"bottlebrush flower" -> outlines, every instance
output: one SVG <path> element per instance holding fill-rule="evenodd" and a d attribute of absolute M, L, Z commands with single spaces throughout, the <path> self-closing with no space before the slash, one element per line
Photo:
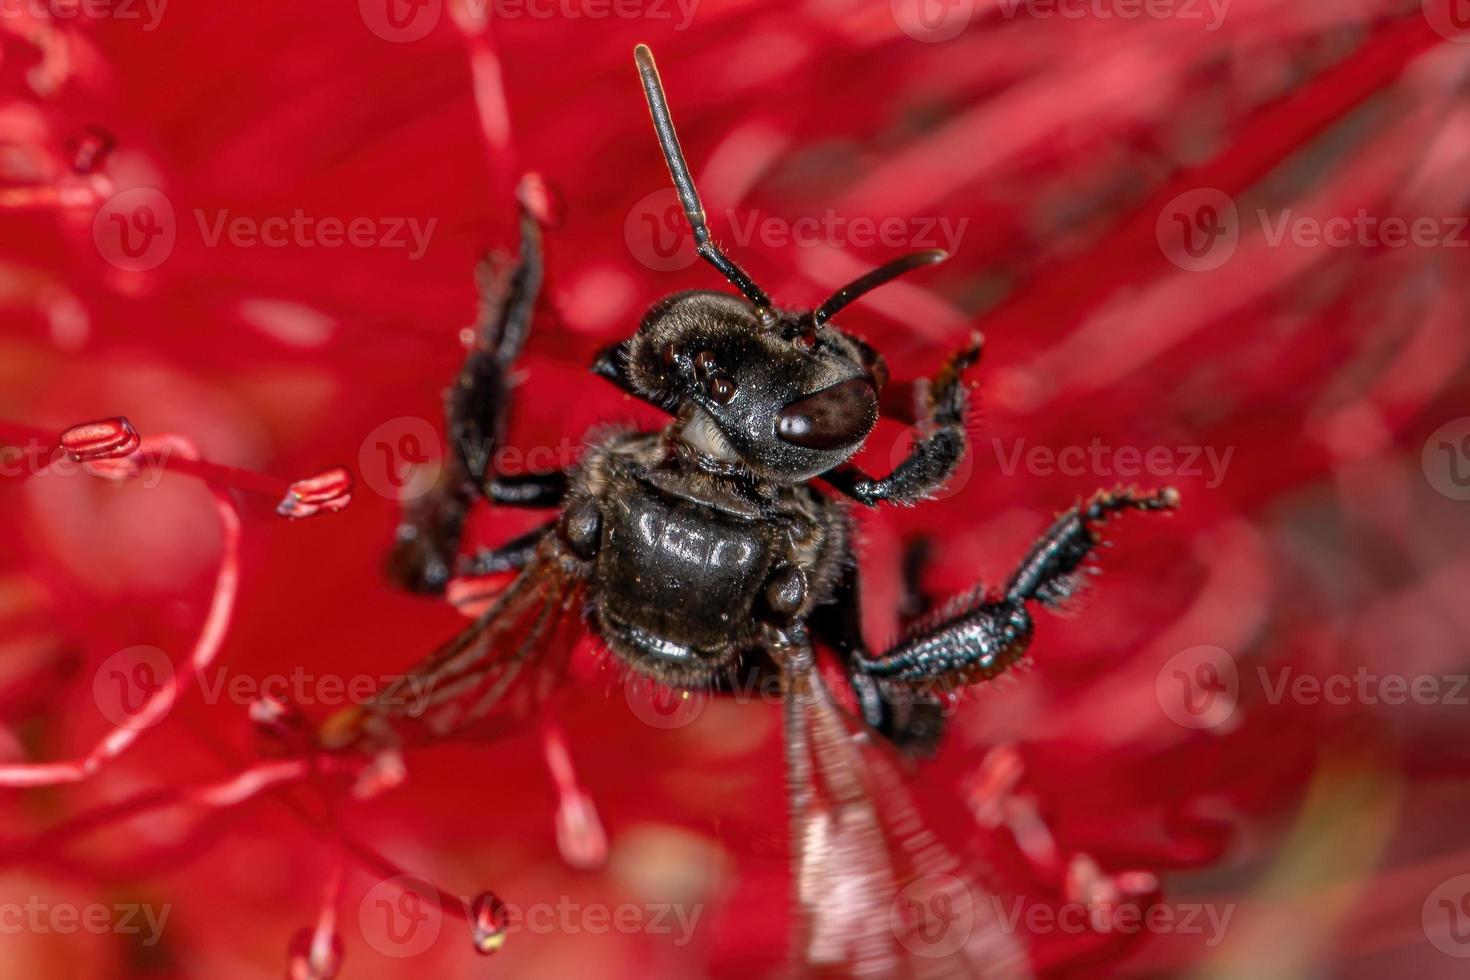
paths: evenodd
<path fill-rule="evenodd" d="M 310 754 L 311 732 L 460 629 L 459 609 L 392 592 L 380 572 L 399 512 L 444 452 L 441 393 L 463 359 L 480 257 L 515 247 L 515 182 L 542 174 L 549 283 L 519 378 L 507 470 L 570 464 L 590 427 L 660 420 L 585 371 L 594 351 L 629 334 L 650 302 L 677 289 L 720 285 L 691 254 L 631 67 L 635 42 L 654 46 L 715 235 L 783 303 L 810 303 L 899 250 L 945 246 L 952 261 L 866 298 L 843 317 L 888 356 L 895 380 L 925 377 L 976 328 L 986 334 L 970 463 L 939 501 L 860 515 L 868 634 L 876 643 L 897 633 L 906 566 L 935 600 L 1002 578 L 1055 511 L 1115 482 L 1179 486 L 1185 506 L 1172 522 L 1129 524 L 1075 618 L 1042 617 L 1030 667 L 958 701 L 941 755 L 903 770 L 901 785 L 979 888 L 963 895 L 1037 973 L 1449 973 L 1466 950 L 1465 733 L 1465 499 L 1470 498 L 1465 173 L 1470 136 L 1464 19 L 1454 3 L 1320 0 L 1177 3 L 892 0 L 494 3 L 367 0 L 355 5 L 19 5 L 0 19 L 0 271 L 4 570 L 0 570 L 1 925 L 6 973 L 31 976 L 469 975 L 486 951 L 506 976 L 772 976 L 786 968 L 793 901 L 778 702 L 704 697 L 626 685 L 584 641 L 547 711 L 480 743 L 463 740 L 372 760 Z M 531 526 L 522 512 L 482 508 L 471 536 L 500 543 Z M 912 434 L 884 421 L 860 462 L 885 471 Z"/>

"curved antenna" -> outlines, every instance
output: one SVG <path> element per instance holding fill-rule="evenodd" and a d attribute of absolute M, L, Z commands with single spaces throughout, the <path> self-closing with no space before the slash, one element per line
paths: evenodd
<path fill-rule="evenodd" d="M 697 253 L 716 268 L 758 308 L 770 308 L 771 300 L 738 265 L 725 255 L 711 240 L 704 210 L 674 129 L 666 98 L 651 51 L 646 45 L 638 44 L 634 53 L 656 134 L 674 185 L 695 238 Z"/>
<path fill-rule="evenodd" d="M 863 295 L 912 270 L 949 259 L 949 253 L 943 250 L 934 249 L 913 253 L 893 260 L 841 288 L 811 314 L 812 320 L 816 326 L 821 326 L 838 312 Z"/>

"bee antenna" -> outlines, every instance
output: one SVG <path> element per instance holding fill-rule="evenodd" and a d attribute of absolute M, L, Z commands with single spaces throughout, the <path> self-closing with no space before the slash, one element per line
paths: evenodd
<path fill-rule="evenodd" d="M 832 316 L 863 295 L 912 270 L 949 259 L 949 253 L 943 250 L 935 249 L 917 252 L 895 259 L 855 280 L 838 290 L 811 314 L 812 321 L 818 326 L 825 324 Z"/>
<path fill-rule="evenodd" d="M 667 101 L 651 51 L 646 45 L 638 44 L 634 53 L 656 134 L 674 185 L 695 238 L 697 253 L 717 269 L 759 309 L 769 309 L 772 301 L 737 264 L 723 253 L 711 239 L 703 207 L 676 134 Z"/>

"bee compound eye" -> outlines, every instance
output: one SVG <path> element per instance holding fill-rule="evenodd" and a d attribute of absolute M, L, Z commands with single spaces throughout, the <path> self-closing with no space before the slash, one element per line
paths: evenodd
<path fill-rule="evenodd" d="M 726 404 L 733 399 L 737 390 L 737 384 L 728 376 L 716 374 L 710 377 L 707 382 L 707 388 L 710 398 L 720 404 Z"/>
<path fill-rule="evenodd" d="M 871 431 L 877 419 L 877 401 L 875 389 L 865 379 L 855 378 L 826 388 L 785 406 L 779 414 L 776 433 L 783 441 L 807 448 L 825 451 L 856 445 Z"/>

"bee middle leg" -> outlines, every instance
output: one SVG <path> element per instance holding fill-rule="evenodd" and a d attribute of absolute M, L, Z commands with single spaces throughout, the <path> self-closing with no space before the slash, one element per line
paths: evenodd
<path fill-rule="evenodd" d="M 871 657 L 862 635 L 860 583 L 856 560 L 849 555 L 831 603 L 817 607 L 808 621 L 813 635 L 832 648 L 842 661 L 850 684 L 858 698 L 864 722 L 909 754 L 921 757 L 931 755 L 937 748 L 943 734 L 946 705 L 939 699 L 906 686 L 884 684 L 864 672 L 860 665 Z"/>
<path fill-rule="evenodd" d="M 476 341 L 454 383 L 445 393 L 446 431 L 450 445 L 437 482 L 426 494 L 406 502 L 387 568 L 390 581 L 407 591 L 441 594 L 454 572 L 467 512 L 477 497 L 507 506 L 541 508 L 560 506 L 569 484 L 565 472 L 503 477 L 495 471 L 494 458 L 504 441 L 510 415 L 512 387 L 511 370 L 529 332 L 542 283 L 544 266 L 539 225 L 533 211 L 522 201 L 519 256 L 506 264 L 486 259 L 476 271 L 481 297 L 476 326 Z"/>

